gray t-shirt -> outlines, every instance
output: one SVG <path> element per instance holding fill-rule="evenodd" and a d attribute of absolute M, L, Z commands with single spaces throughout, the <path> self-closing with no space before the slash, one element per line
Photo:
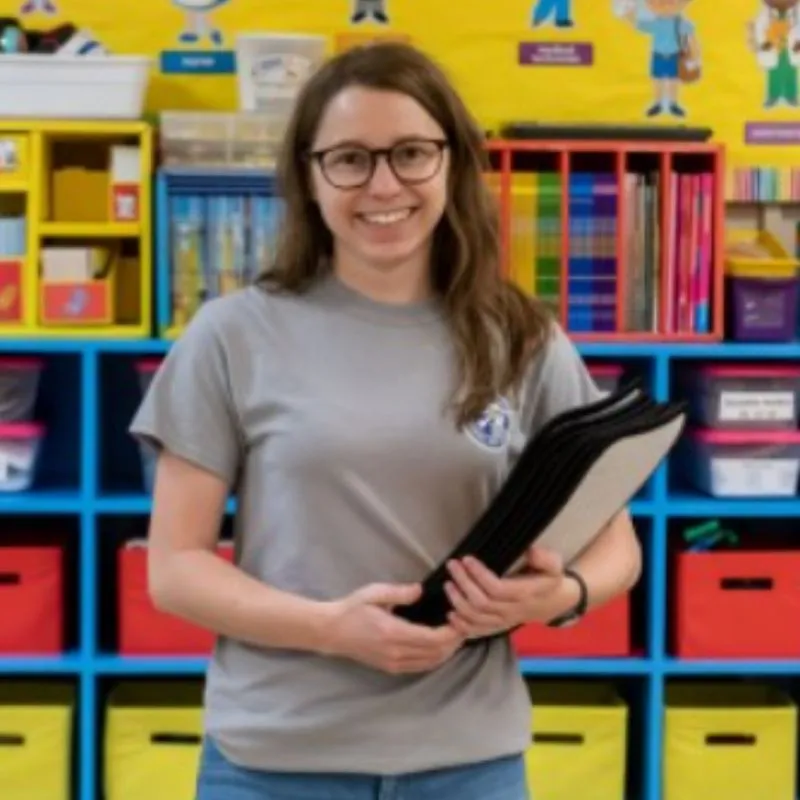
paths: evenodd
<path fill-rule="evenodd" d="M 237 491 L 236 560 L 242 570 L 278 588 L 314 598 L 338 598 L 370 582 L 421 581 L 466 533 L 500 486 L 528 437 L 554 414 L 600 396 L 575 348 L 559 327 L 532 369 L 518 406 L 500 397 L 477 423 L 461 433 L 444 411 L 455 377 L 452 343 L 440 312 L 433 301 L 402 307 L 374 302 L 329 276 L 304 296 L 271 295 L 254 286 L 206 303 L 166 357 L 131 427 L 131 432 L 221 476 Z M 215 648 L 206 683 L 206 729 L 231 761 L 254 768 L 308 771 L 345 771 L 396 774 L 476 761 L 525 750 L 530 741 L 530 701 L 514 654 L 506 637 L 463 649 L 442 667 L 428 674 L 390 676 L 342 659 L 256 647 L 222 637 Z"/>

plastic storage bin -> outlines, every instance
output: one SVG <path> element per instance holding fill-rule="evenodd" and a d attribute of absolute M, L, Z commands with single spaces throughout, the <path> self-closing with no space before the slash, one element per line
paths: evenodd
<path fill-rule="evenodd" d="M 163 162 L 167 167 L 274 168 L 288 117 L 286 113 L 276 110 L 271 112 L 252 113 L 218 112 L 163 112 L 160 116 L 160 140 Z"/>
<path fill-rule="evenodd" d="M 612 686 L 594 682 L 582 683 L 534 682 L 529 684 L 532 707 L 532 743 L 525 754 L 526 775 L 530 791 L 537 800 L 573 800 L 587 796 L 587 787 L 591 787 L 591 797 L 595 800 L 624 800 L 626 766 L 628 709 Z"/>
<path fill-rule="evenodd" d="M 118 588 L 119 652 L 128 655 L 209 656 L 216 640 L 214 634 L 181 618 L 160 611 L 152 604 L 147 587 L 147 543 L 142 540 L 132 540 L 118 550 Z M 229 543 L 221 543 L 217 549 L 220 557 L 233 562 L 233 546 Z"/>
<path fill-rule="evenodd" d="M 61 684 L 14 680 L 0 682 L 0 788 L 0 796 L 5 800 L 71 800 L 72 735 L 74 706 L 74 690 Z"/>
<path fill-rule="evenodd" d="M 706 428 L 690 430 L 681 446 L 681 455 L 692 484 L 698 489 L 712 496 L 728 498 L 787 497 L 796 495 L 800 470 L 800 431 L 731 431 Z"/>
<path fill-rule="evenodd" d="M 631 653 L 630 612 L 630 596 L 626 594 L 588 612 L 580 624 L 558 629 L 536 624 L 523 625 L 511 634 L 511 640 L 517 654 L 521 657 L 559 656 L 578 657 L 628 657 Z"/>
<path fill-rule="evenodd" d="M 146 683 L 122 682 L 111 691 L 106 713 L 104 795 L 105 800 L 191 800 L 195 797 L 196 779 L 202 742 L 202 684 L 185 682 Z"/>
<path fill-rule="evenodd" d="M 601 391 L 609 394 L 614 392 L 618 387 L 623 373 L 623 369 L 621 365 L 611 364 L 591 364 L 588 368 L 591 376 Z"/>
<path fill-rule="evenodd" d="M 700 552 L 684 551 L 676 555 L 673 587 L 674 607 L 673 644 L 676 655 L 682 658 L 787 658 L 800 659 L 800 583 L 800 551 L 743 549 Z"/>
<path fill-rule="evenodd" d="M 28 422 L 32 420 L 37 397 L 43 363 L 41 359 L 35 358 L 28 358 L 2 357 L 0 361 L 0 424 L 15 422 Z"/>
<path fill-rule="evenodd" d="M 726 302 L 728 306 L 729 334 L 732 339 L 743 341 L 792 341 L 796 336 L 798 320 L 798 273 L 800 262 L 790 257 L 774 236 L 764 231 L 735 231 L 730 233 L 726 258 Z"/>
<path fill-rule="evenodd" d="M 142 114 L 152 61 L 149 57 L 105 55 L 94 57 L 58 57 L 51 55 L 27 54 L 12 55 L 6 54 L 0 56 L 0 116 L 19 118 L 102 119 L 139 119 Z"/>
<path fill-rule="evenodd" d="M 690 400 L 692 417 L 698 424 L 721 429 L 762 428 L 797 428 L 799 399 L 800 395 L 800 366 L 790 365 L 753 365 L 726 364 L 703 365 L 690 371 L 686 379 L 686 393 Z"/>
<path fill-rule="evenodd" d="M 36 423 L 0 423 L 0 492 L 19 492 L 28 490 L 34 482 L 39 451 L 44 433 L 44 427 Z"/>
<path fill-rule="evenodd" d="M 666 691 L 663 800 L 699 800 L 718 796 L 730 800 L 794 800 L 797 756 L 796 745 L 797 710 L 791 699 L 773 687 L 743 683 L 727 684 L 688 683 L 669 685 Z"/>

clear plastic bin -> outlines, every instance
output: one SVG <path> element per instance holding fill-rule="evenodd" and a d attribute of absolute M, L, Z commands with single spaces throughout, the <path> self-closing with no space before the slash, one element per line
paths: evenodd
<path fill-rule="evenodd" d="M 605 393 L 610 394 L 617 390 L 621 378 L 624 371 L 622 365 L 612 364 L 590 364 L 588 369 L 591 376 L 600 391 Z"/>
<path fill-rule="evenodd" d="M 40 447 L 44 434 L 44 426 L 36 423 L 9 423 L 0 425 L 0 492 L 18 492 L 27 491 L 33 484 Z"/>
<path fill-rule="evenodd" d="M 28 422 L 32 419 L 38 393 L 39 384 L 43 363 L 42 359 L 22 357 L 16 357 L 0 358 L 0 424 L 23 422 Z"/>
<path fill-rule="evenodd" d="M 163 163 L 170 167 L 250 168 L 270 169 L 274 168 L 291 107 L 276 102 L 274 109 L 268 112 L 251 113 L 245 112 L 163 112 L 160 117 L 160 141 Z"/>
<path fill-rule="evenodd" d="M 800 366 L 788 365 L 756 365 L 716 364 L 700 366 L 688 373 L 685 388 L 689 398 L 692 418 L 699 425 L 723 429 L 752 429 L 756 428 L 787 429 L 797 429 L 800 394 Z"/>
<path fill-rule="evenodd" d="M 734 431 L 705 428 L 690 431 L 681 446 L 685 471 L 695 488 L 715 497 L 730 498 L 785 497 L 796 496 L 800 471 L 800 431 Z"/>

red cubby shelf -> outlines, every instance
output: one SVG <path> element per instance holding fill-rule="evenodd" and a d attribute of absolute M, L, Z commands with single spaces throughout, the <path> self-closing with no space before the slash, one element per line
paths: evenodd
<path fill-rule="evenodd" d="M 697 143 L 670 141 L 562 140 L 515 140 L 493 139 L 486 146 L 492 165 L 500 211 L 502 267 L 506 275 L 511 273 L 512 229 L 513 225 L 512 190 L 515 177 L 521 172 L 514 162 L 527 158 L 548 158 L 554 165 L 562 186 L 568 187 L 571 176 L 577 172 L 580 160 L 596 156 L 614 167 L 617 197 L 614 254 L 616 265 L 616 317 L 614 330 L 600 331 L 574 330 L 567 324 L 569 292 L 562 289 L 569 286 L 571 250 L 570 246 L 571 200 L 569 190 L 560 192 L 560 294 L 557 312 L 575 342 L 638 342 L 709 343 L 722 341 L 725 329 L 724 308 L 724 147 L 716 143 Z M 665 326 L 668 280 L 667 270 L 671 227 L 672 175 L 698 173 L 698 164 L 710 177 L 710 252 L 708 322 L 703 331 L 669 329 Z M 658 238 L 658 279 L 660 287 L 658 322 L 651 330 L 633 329 L 622 322 L 627 300 L 626 275 L 631 266 L 626 247 L 626 237 L 630 223 L 626 204 L 618 201 L 624 195 L 627 167 L 644 158 L 657 163 L 659 217 Z"/>

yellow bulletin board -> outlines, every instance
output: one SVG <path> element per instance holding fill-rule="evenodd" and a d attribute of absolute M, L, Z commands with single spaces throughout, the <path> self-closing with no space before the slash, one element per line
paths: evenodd
<path fill-rule="evenodd" d="M 407 38 L 443 61 L 486 129 L 495 130 L 507 120 L 682 123 L 713 128 L 714 137 L 727 145 L 730 165 L 787 167 L 800 162 L 800 108 L 798 104 L 800 59 L 800 0 L 135 0 L 0 0 L 2 15 L 21 15 L 26 26 L 42 28 L 69 21 L 88 31 L 115 53 L 152 54 L 155 64 L 148 109 L 234 109 L 237 103 L 234 50 L 236 32 L 306 32 L 328 36 L 332 51 L 351 37 L 393 36 Z M 665 46 L 670 34 L 699 48 L 700 79 L 693 83 L 671 82 L 669 56 L 654 63 L 653 52 L 657 40 Z M 658 98 L 669 108 L 670 87 L 684 116 L 646 114 Z"/>

